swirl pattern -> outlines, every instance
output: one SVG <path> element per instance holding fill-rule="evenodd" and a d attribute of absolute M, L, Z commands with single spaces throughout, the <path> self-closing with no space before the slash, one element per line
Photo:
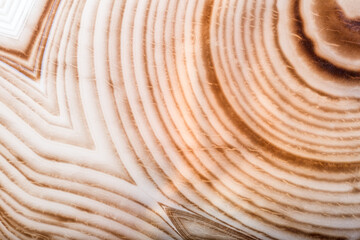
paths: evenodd
<path fill-rule="evenodd" d="M 5 14 L 16 25 L 10 35 L 0 15 L 0 239 L 319 239 L 360 239 L 360 172 L 360 47 L 360 0 L 350 0 L 236 0 L 99 0 L 85 1 L 57 0 L 21 1 L 1 0 L 0 14 L 13 3 L 21 13 Z"/>

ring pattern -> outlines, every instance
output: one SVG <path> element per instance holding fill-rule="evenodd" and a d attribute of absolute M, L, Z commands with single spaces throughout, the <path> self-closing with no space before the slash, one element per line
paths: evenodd
<path fill-rule="evenodd" d="M 359 210 L 360 190 L 359 176 L 360 158 L 360 91 L 358 54 L 360 21 L 356 9 L 360 9 L 360 1 L 329 0 L 328 5 L 319 0 L 98 0 L 90 1 L 46 0 L 34 2 L 17 40 L 5 35 L 0 38 L 0 239 L 353 239 L 360 238 Z"/>

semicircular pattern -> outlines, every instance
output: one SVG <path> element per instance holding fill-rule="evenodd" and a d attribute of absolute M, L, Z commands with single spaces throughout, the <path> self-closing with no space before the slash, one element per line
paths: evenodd
<path fill-rule="evenodd" d="M 277 239 L 360 239 L 360 54 L 360 0 L 349 0 L 227 0 L 97 0 L 87 1 L 53 0 L 24 1 L 0 0 L 0 239 Z"/>

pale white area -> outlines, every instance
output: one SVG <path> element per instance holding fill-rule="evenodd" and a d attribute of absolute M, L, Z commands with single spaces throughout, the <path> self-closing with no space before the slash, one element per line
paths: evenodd
<path fill-rule="evenodd" d="M 360 1 L 358 0 L 337 0 L 337 2 L 343 10 L 348 17 L 351 18 L 359 18 L 360 16 Z"/>
<path fill-rule="evenodd" d="M 15 39 L 19 39 L 20 36 L 24 28 L 27 19 L 34 5 L 35 0 L 0 0 L 0 35 L 3 36 Z"/>
<path fill-rule="evenodd" d="M 10 10 L 7 10 L 7 4 L 13 6 L 19 16 L 24 17 L 24 22 L 18 20 L 19 24 L 21 22 L 20 26 L 19 35 L 17 39 L 15 33 L 10 36 L 9 34 L 5 34 L 6 29 L 5 22 L 3 28 L 0 24 L 0 46 L 7 48 L 8 50 L 25 51 L 31 42 L 34 30 L 38 27 L 39 20 L 43 13 L 45 8 L 48 1 L 46 0 L 13 0 L 15 1 L 7 0 L 2 0 L 4 4 L 0 3 L 0 15 L 9 15 Z M 25 2 L 27 3 L 22 3 L 23 7 L 18 3 Z M 18 16 L 14 12 L 14 16 Z M 12 19 L 9 16 L 8 19 Z M 0 16 L 0 21 L 2 21 Z M 10 20 L 7 21 L 10 22 Z"/>

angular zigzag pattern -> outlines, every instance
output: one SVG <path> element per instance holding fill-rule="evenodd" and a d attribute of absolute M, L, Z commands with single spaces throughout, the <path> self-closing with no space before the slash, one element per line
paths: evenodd
<path fill-rule="evenodd" d="M 285 0 L 53 0 L 25 1 L 1 0 L 0 5 L 0 239 L 273 239 L 358 239 L 360 235 L 360 185 L 359 181 L 360 125 L 360 63 L 358 1 Z M 18 11 L 4 11 L 16 6 Z"/>

